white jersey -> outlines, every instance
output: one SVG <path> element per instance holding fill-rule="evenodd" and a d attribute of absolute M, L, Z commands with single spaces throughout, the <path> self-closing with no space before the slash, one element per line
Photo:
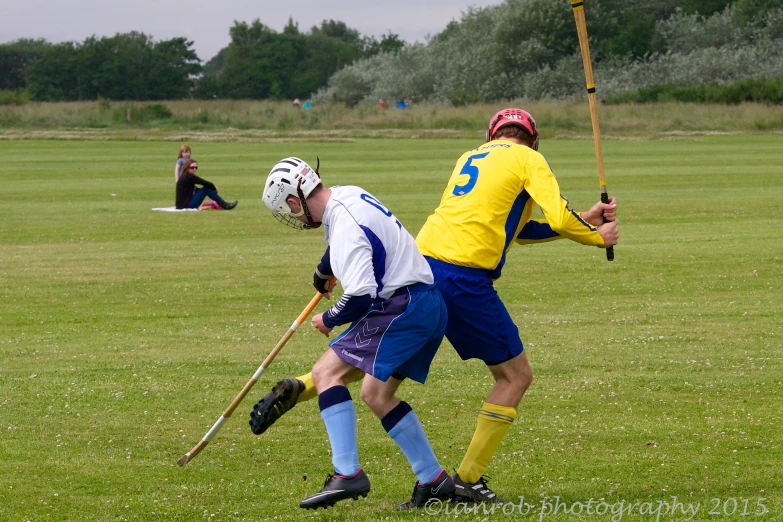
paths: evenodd
<path fill-rule="evenodd" d="M 373 298 L 388 298 L 399 288 L 417 283 L 433 284 L 434 278 L 429 265 L 419 251 L 414 239 L 396 218 L 377 199 L 361 188 L 353 186 L 331 186 L 331 196 L 326 206 L 322 220 L 326 240 L 330 248 L 330 265 L 335 276 L 341 283 L 345 295 L 354 296 L 369 295 Z"/>

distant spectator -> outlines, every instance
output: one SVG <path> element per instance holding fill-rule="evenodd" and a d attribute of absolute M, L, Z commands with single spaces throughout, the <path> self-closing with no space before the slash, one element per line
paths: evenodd
<path fill-rule="evenodd" d="M 305 101 L 302 107 L 304 109 L 310 109 L 312 106 L 310 101 Z"/>
<path fill-rule="evenodd" d="M 237 205 L 238 201 L 230 202 L 226 202 L 219 196 L 217 187 L 212 183 L 197 176 L 198 163 L 193 159 L 188 159 L 183 166 L 182 172 L 177 182 L 176 189 L 176 199 L 175 204 L 177 209 L 194 208 L 199 208 L 206 197 L 208 197 L 214 201 L 222 208 L 228 210 L 233 208 Z M 201 185 L 202 188 L 196 189 L 196 185 Z"/>
<path fill-rule="evenodd" d="M 399 99 L 396 103 L 395 107 L 398 109 L 405 109 L 408 107 L 408 103 L 403 99 Z"/>
<path fill-rule="evenodd" d="M 297 97 L 293 102 L 293 107 L 295 108 L 299 108 L 301 104 L 299 99 Z"/>
<path fill-rule="evenodd" d="M 381 110 L 385 110 L 387 107 L 387 105 L 383 99 L 379 99 L 377 104 L 377 108 Z"/>
<path fill-rule="evenodd" d="M 191 150 L 188 144 L 183 144 L 180 149 L 179 155 L 175 167 L 175 183 L 177 182 L 180 176 L 181 170 L 186 161 L 190 158 L 191 154 Z"/>

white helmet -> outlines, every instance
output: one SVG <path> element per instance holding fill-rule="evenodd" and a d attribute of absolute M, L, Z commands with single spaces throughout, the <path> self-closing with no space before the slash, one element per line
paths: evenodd
<path fill-rule="evenodd" d="M 317 228 L 320 224 L 313 221 L 311 217 L 305 201 L 310 194 L 321 182 L 318 172 L 301 159 L 294 157 L 289 157 L 279 161 L 271 170 L 266 181 L 263 193 L 263 201 L 277 219 L 282 222 L 297 229 L 310 228 Z M 289 196 L 297 197 L 302 205 L 299 213 L 294 213 L 287 202 Z M 309 223 L 305 224 L 295 218 L 306 215 Z"/>

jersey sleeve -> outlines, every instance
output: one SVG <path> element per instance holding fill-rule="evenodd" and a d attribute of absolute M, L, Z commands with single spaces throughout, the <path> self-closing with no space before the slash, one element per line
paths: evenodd
<path fill-rule="evenodd" d="M 328 247 L 324 253 L 320 262 L 316 268 L 316 272 L 320 278 L 326 279 L 329 276 L 333 276 L 334 273 L 331 267 L 330 247 Z"/>
<path fill-rule="evenodd" d="M 545 219 L 530 219 L 523 227 L 515 240 L 517 244 L 531 244 L 547 242 L 565 238 L 552 229 L 549 224 Z"/>
<path fill-rule="evenodd" d="M 373 301 L 369 294 L 358 296 L 351 296 L 344 293 L 340 300 L 332 307 L 323 313 L 322 318 L 324 325 L 331 328 L 352 322 L 362 317 L 369 310 L 372 305 Z"/>
<path fill-rule="evenodd" d="M 532 220 L 526 223 L 515 242 L 522 244 L 527 244 L 557 239 L 556 235 L 567 238 L 582 244 L 603 247 L 603 240 L 595 227 L 586 222 L 574 211 L 570 207 L 567 199 L 561 196 L 558 183 L 548 164 L 542 155 L 536 153 L 530 162 L 528 179 L 525 188 L 535 202 L 543 210 L 545 220 Z M 528 225 L 526 236 L 520 237 Z"/>

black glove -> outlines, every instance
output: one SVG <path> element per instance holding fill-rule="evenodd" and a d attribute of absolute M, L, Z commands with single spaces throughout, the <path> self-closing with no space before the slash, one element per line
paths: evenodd
<path fill-rule="evenodd" d="M 333 275 L 329 274 L 326 274 L 321 271 L 322 266 L 319 264 L 314 273 L 313 280 L 313 284 L 316 289 L 319 293 L 324 294 L 328 293 L 327 284 Z"/>

